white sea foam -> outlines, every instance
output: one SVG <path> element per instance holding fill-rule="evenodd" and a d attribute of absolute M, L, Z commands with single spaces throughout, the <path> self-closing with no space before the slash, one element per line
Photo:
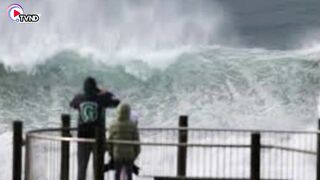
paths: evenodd
<path fill-rule="evenodd" d="M 11 22 L 9 18 L 2 14 L 0 21 L 1 30 L 0 55 L 1 61 L 8 66 L 30 68 L 35 64 L 43 62 L 47 58 L 58 52 L 69 49 L 99 57 L 103 56 L 103 60 L 110 59 L 105 57 L 129 57 L 136 57 L 140 55 L 147 56 L 148 52 L 164 51 L 169 52 L 174 49 L 178 49 L 190 46 L 217 44 L 224 42 L 231 42 L 231 37 L 235 37 L 228 19 L 228 15 L 219 4 L 215 2 L 193 1 L 158 1 L 154 0 L 150 1 L 138 1 L 133 4 L 130 0 L 112 1 L 101 1 L 97 0 L 84 3 L 79 3 L 76 1 L 72 0 L 63 3 L 63 6 L 55 1 L 37 2 L 20 2 L 26 12 L 41 13 L 41 18 L 38 24 L 18 24 Z M 10 2 L 0 2 L 1 7 L 6 7 Z M 229 35 L 224 36 L 225 32 Z"/>
<path fill-rule="evenodd" d="M 83 78 L 88 75 L 96 76 L 102 84 L 116 90 L 116 94 L 142 111 L 141 126 L 176 126 L 176 120 L 179 114 L 190 114 L 190 126 L 205 127 L 283 129 L 315 129 L 320 106 L 317 101 L 319 85 L 319 65 L 320 49 L 317 43 L 298 50 L 268 50 L 260 48 L 250 49 L 229 46 L 239 45 L 239 40 L 231 25 L 232 21 L 225 9 L 216 2 L 186 1 L 181 6 L 181 1 L 139 1 L 135 4 L 128 0 L 114 1 L 94 1 L 79 3 L 75 0 L 66 1 L 62 5 L 53 0 L 42 2 L 21 2 L 26 12 L 42 14 L 39 24 L 15 24 L 6 17 L 5 11 L 0 11 L 0 37 L 0 62 L 10 69 L 37 72 L 28 74 L 0 70 L 0 110 L 1 130 L 0 140 L 3 145 L 0 152 L 1 169 L 0 179 L 9 179 L 11 174 L 11 134 L 8 129 L 12 119 L 23 119 L 28 129 L 58 126 L 61 112 L 72 112 L 67 106 L 71 97 L 79 91 Z M 248 160 L 246 155 L 232 162 L 236 164 Z M 73 56 L 58 52 L 72 50 Z M 1 1 L 1 7 L 8 6 L 10 2 Z"/>

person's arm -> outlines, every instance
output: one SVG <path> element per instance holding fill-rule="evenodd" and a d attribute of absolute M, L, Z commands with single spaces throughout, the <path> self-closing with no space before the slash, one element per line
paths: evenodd
<path fill-rule="evenodd" d="M 81 95 L 76 95 L 72 100 L 69 105 L 71 105 L 69 106 L 75 109 L 78 109 L 79 108 L 80 96 Z"/>
<path fill-rule="evenodd" d="M 103 91 L 103 94 L 100 93 L 101 98 L 102 100 L 102 104 L 106 107 L 112 107 L 112 108 L 116 107 L 120 104 L 120 100 L 113 97 L 115 96 L 111 93 L 107 91 Z"/>

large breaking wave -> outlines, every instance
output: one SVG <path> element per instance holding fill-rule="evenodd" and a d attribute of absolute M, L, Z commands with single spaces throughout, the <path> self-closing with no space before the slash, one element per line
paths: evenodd
<path fill-rule="evenodd" d="M 97 0 L 79 3 L 75 0 L 66 1 L 62 5 L 54 1 L 20 2 L 27 12 L 42 14 L 39 24 L 16 24 L 9 21 L 5 14 L 0 11 L 0 123 L 0 139 L 6 148 L 2 148 L 0 161 L 8 168 L 11 161 L 5 154 L 10 154 L 10 127 L 13 120 L 19 119 L 24 121 L 27 129 L 60 126 L 59 118 L 61 113 L 71 113 L 74 125 L 76 122 L 76 112 L 67 107 L 70 99 L 81 90 L 82 81 L 88 75 L 96 77 L 103 88 L 109 89 L 124 101 L 129 102 L 140 115 L 140 126 L 176 126 L 178 115 L 185 114 L 190 115 L 190 126 L 200 127 L 249 128 L 276 129 L 306 129 L 315 125 L 318 117 L 317 102 L 320 77 L 319 48 L 315 46 L 301 50 L 267 50 L 241 47 L 243 37 L 239 37 L 227 9 L 216 1 L 170 0 L 133 1 L 127 0 L 101 1 Z M 269 43 L 275 45 L 280 42 L 272 42 L 281 36 L 283 31 L 290 35 L 291 23 L 281 22 L 265 19 L 269 24 L 259 28 L 261 18 L 257 18 L 258 22 L 246 23 L 241 24 L 246 35 L 245 39 L 271 39 Z M 260 12 L 251 12 L 244 8 L 244 17 L 254 17 Z M 6 168 L 2 168 L 1 179 L 10 179 Z M 108 124 L 114 116 L 114 110 L 108 110 Z M 10 2 L 2 1 L 0 7 L 6 7 Z M 267 35 L 260 34 L 270 25 Z M 319 44 L 313 35 L 314 44 Z M 295 8 L 284 8 L 289 11 Z M 301 6 L 287 2 L 293 6 Z M 277 11 L 277 7 L 271 10 Z"/>
<path fill-rule="evenodd" d="M 69 108 L 68 104 L 73 95 L 81 90 L 82 81 L 87 75 L 96 76 L 102 87 L 109 89 L 124 101 L 129 102 L 140 114 L 140 126 L 176 126 L 178 115 L 185 114 L 190 115 L 190 126 L 197 127 L 291 129 L 307 129 L 315 126 L 318 115 L 317 108 L 317 101 L 319 85 L 319 61 L 315 60 L 318 51 L 271 51 L 255 49 L 234 49 L 218 47 L 206 47 L 180 52 L 163 61 L 169 62 L 164 66 L 153 64 L 146 59 L 140 59 L 132 58 L 117 64 L 111 64 L 82 56 L 75 52 L 67 51 L 59 53 L 48 59 L 42 64 L 33 67 L 33 71 L 15 71 L 0 65 L 0 133 L 0 138 L 5 148 L 1 150 L 0 154 L 11 154 L 11 134 L 9 130 L 13 120 L 19 119 L 24 121 L 27 129 L 61 126 L 59 117 L 61 113 L 72 113 L 73 124 L 76 124 L 76 112 Z M 9 169 L 11 162 L 10 156 L 1 156 L 0 160 L 4 165 L 1 178 L 6 179 L 10 178 Z M 108 124 L 114 115 L 114 111 L 108 111 Z M 151 57 L 164 57 L 160 54 Z"/>
<path fill-rule="evenodd" d="M 68 107 L 68 103 L 75 93 L 80 92 L 83 79 L 89 75 L 96 77 L 102 86 L 114 92 L 117 96 L 133 105 L 141 114 L 141 125 L 146 126 L 175 126 L 178 114 L 188 114 L 191 118 L 191 126 L 208 127 L 275 128 L 305 128 L 307 124 L 314 123 L 317 117 L 317 100 L 319 85 L 319 62 L 314 59 L 315 52 L 309 51 L 270 51 L 259 49 L 235 49 L 219 47 L 206 47 L 189 50 L 174 55 L 166 66 L 158 66 L 145 59 L 129 59 L 115 64 L 111 64 L 85 57 L 70 51 L 62 52 L 48 59 L 42 64 L 35 66 L 31 72 L 6 70 L 2 66 L 0 79 L 1 87 L 0 118 L 3 123 L 2 131 L 6 129 L 13 119 L 22 119 L 28 124 L 28 128 L 50 126 L 59 124 L 59 114 L 64 112 L 73 113 Z"/>

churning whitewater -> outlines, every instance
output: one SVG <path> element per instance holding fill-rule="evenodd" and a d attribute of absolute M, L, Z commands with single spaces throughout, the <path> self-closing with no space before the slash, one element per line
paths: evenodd
<path fill-rule="evenodd" d="M 27 129 L 59 126 L 60 113 L 71 113 L 75 125 L 76 114 L 67 105 L 75 93 L 80 91 L 83 79 L 89 75 L 96 77 L 101 85 L 115 93 L 117 97 L 131 104 L 140 115 L 140 127 L 176 127 L 178 115 L 185 114 L 190 115 L 190 126 L 196 127 L 229 128 L 294 129 L 309 129 L 316 124 L 318 113 L 318 106 L 320 67 L 319 61 L 320 51 L 316 25 L 309 26 L 301 23 L 309 23 L 304 18 L 309 18 L 308 14 L 302 17 L 293 12 L 301 5 L 285 1 L 280 5 L 276 3 L 265 6 L 272 16 L 268 17 L 262 10 L 250 11 L 245 8 L 235 9 L 233 4 L 214 1 L 178 1 L 132 1 L 126 0 L 102 1 L 98 0 L 79 3 L 75 0 L 64 2 L 63 6 L 55 1 L 20 2 L 27 11 L 42 14 L 38 24 L 18 24 L 10 22 L 3 10 L 8 6 L 8 2 L 1 1 L 0 36 L 0 140 L 9 148 L 11 126 L 12 121 L 18 119 L 23 120 Z M 10 158 L 4 154 L 11 154 L 8 148 L 3 148 L 0 154 L 0 161 L 7 165 L 0 170 L 0 179 L 9 179 Z M 283 6 L 290 7 L 286 10 L 289 17 L 277 18 L 278 8 Z M 292 28 L 295 24 L 305 27 L 307 36 L 303 36 Z M 108 120 L 115 116 L 111 109 L 107 114 Z M 310 17 L 319 17 L 311 13 Z M 247 7 L 256 2 L 251 2 Z"/>
<path fill-rule="evenodd" d="M 62 52 L 49 59 L 43 64 L 36 66 L 31 73 L 21 71 L 11 72 L 1 68 L 1 105 L 0 116 L 2 124 L 1 132 L 7 131 L 13 119 L 23 119 L 29 128 L 59 126 L 59 114 L 64 113 L 72 113 L 68 106 L 69 101 L 73 94 L 79 92 L 83 79 L 89 75 L 96 77 L 105 87 L 115 92 L 118 97 L 132 104 L 134 108 L 142 114 L 141 121 L 141 126 L 163 126 L 168 127 L 176 125 L 176 120 L 179 114 L 186 114 L 190 115 L 192 126 L 199 127 L 259 128 L 283 128 L 282 124 L 288 124 L 287 129 L 298 128 L 314 122 L 317 117 L 317 99 L 319 75 L 319 63 L 310 59 L 308 53 L 299 51 L 295 52 L 237 49 L 214 47 L 193 49 L 176 56 L 174 60 L 166 67 L 155 67 L 142 60 L 134 59 L 115 65 L 109 65 L 87 58 L 82 57 L 73 52 Z"/>

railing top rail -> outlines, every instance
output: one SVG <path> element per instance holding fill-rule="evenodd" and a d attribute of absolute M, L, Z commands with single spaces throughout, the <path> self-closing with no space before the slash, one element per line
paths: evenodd
<path fill-rule="evenodd" d="M 314 130 L 276 130 L 256 129 L 229 129 L 209 128 L 177 128 L 161 127 L 157 128 L 151 127 L 141 127 L 143 128 L 139 128 L 139 130 L 146 131 L 172 131 L 176 130 L 177 131 L 181 130 L 196 131 L 207 131 L 226 132 L 233 132 L 252 133 L 256 132 L 259 133 L 277 133 L 306 134 L 320 134 L 320 131 Z M 27 132 L 30 133 L 35 133 L 52 132 L 65 130 L 69 130 L 74 131 L 78 130 L 78 128 L 74 127 L 70 128 L 51 128 L 37 129 L 29 131 Z"/>
<path fill-rule="evenodd" d="M 137 145 L 157 146 L 179 146 L 198 147 L 220 147 L 239 148 L 249 148 L 250 146 L 251 145 L 243 144 L 215 144 L 195 143 L 167 143 L 147 142 L 132 141 L 120 140 L 114 140 L 110 141 L 109 139 L 108 143 L 124 144 Z M 63 137 L 53 136 L 34 134 L 28 134 L 27 137 L 31 138 L 35 138 L 47 140 L 60 141 L 78 142 L 89 143 L 94 143 L 95 139 L 86 138 L 70 137 Z"/>
<path fill-rule="evenodd" d="M 28 133 L 27 136 L 27 138 L 34 138 L 47 140 L 60 141 L 76 142 L 93 143 L 95 142 L 95 139 L 89 138 L 70 137 L 55 136 L 39 134 L 35 133 Z"/>
<path fill-rule="evenodd" d="M 123 144 L 139 145 L 150 146 L 174 146 L 179 147 L 183 146 L 190 147 L 200 147 L 209 148 L 207 147 L 213 148 L 211 147 L 220 148 L 249 148 L 252 146 L 249 144 L 217 144 L 195 143 L 169 143 L 147 142 L 130 141 L 122 140 L 114 140 L 110 141 L 109 139 L 108 143 Z M 34 138 L 46 140 L 57 141 L 79 142 L 86 143 L 95 143 L 95 139 L 86 138 L 70 137 L 65 137 L 35 134 L 27 134 L 27 138 Z M 289 147 L 285 147 L 273 145 L 261 145 L 262 148 L 273 149 L 287 150 L 288 151 L 303 153 L 312 155 L 316 155 L 316 152 L 314 151 L 307 150 Z"/>
<path fill-rule="evenodd" d="M 70 128 L 50 128 L 36 129 L 28 131 L 27 134 L 39 133 L 50 132 L 58 132 L 64 130 L 77 131 L 78 129 L 77 127 L 74 127 Z"/>

